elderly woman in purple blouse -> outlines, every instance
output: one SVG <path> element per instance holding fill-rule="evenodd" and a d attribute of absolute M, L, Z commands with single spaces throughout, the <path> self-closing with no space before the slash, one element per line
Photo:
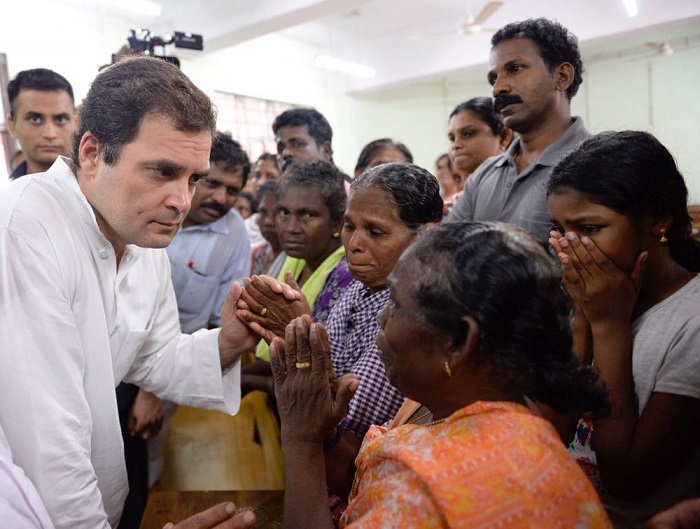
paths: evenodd
<path fill-rule="evenodd" d="M 441 220 L 443 206 L 437 179 L 426 170 L 409 163 L 388 163 L 369 169 L 351 183 L 341 234 L 349 270 L 355 280 L 342 294 L 333 307 L 326 323 L 331 345 L 332 377 L 352 373 L 358 374 L 361 382 L 345 416 L 338 418 L 338 425 L 325 442 L 328 484 L 331 491 L 343 499 L 347 498 L 354 473 L 354 460 L 364 435 L 372 424 L 381 424 L 391 419 L 405 399 L 388 381 L 375 339 L 379 330 L 377 315 L 388 301 L 387 278 L 404 250 L 411 244 L 422 229 Z M 310 313 L 302 301 L 288 302 L 272 291 L 268 278 L 253 277 L 247 284 L 239 306 L 239 315 L 268 342 L 275 336 L 284 337 L 285 327 L 292 317 L 283 322 L 272 322 L 267 316 L 271 305 L 285 305 L 289 316 Z"/>

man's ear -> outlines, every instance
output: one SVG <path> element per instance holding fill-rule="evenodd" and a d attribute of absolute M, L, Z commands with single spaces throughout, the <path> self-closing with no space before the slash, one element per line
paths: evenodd
<path fill-rule="evenodd" d="M 500 135 L 499 143 L 499 147 L 501 151 L 505 151 L 509 146 L 512 141 L 513 137 L 513 130 L 506 127 L 503 130 Z"/>
<path fill-rule="evenodd" d="M 98 140 L 91 132 L 87 131 L 83 135 L 80 141 L 78 152 L 80 164 L 80 172 L 85 176 L 92 176 L 96 171 L 100 157 L 100 145 Z"/>
<path fill-rule="evenodd" d="M 559 91 L 566 92 L 572 83 L 574 79 L 575 75 L 575 70 L 572 64 L 568 62 L 564 62 L 558 66 L 555 72 L 556 84 L 556 89 Z"/>
<path fill-rule="evenodd" d="M 473 317 L 465 315 L 461 319 L 461 323 L 462 329 L 458 336 L 453 339 L 452 343 L 447 352 L 449 358 L 448 363 L 453 367 L 467 362 L 471 360 L 477 350 L 480 332 L 478 324 Z"/>
<path fill-rule="evenodd" d="M 326 161 L 331 161 L 332 159 L 332 155 L 333 153 L 331 143 L 330 141 L 326 141 L 321 145 L 321 149 L 324 154 Z"/>
<path fill-rule="evenodd" d="M 15 128 L 16 124 L 12 114 L 8 114 L 6 120 L 8 130 L 12 139 L 16 139 L 15 132 Z"/>

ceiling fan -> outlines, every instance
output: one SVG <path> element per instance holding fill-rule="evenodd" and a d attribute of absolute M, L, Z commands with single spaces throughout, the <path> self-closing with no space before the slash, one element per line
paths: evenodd
<path fill-rule="evenodd" d="M 482 25 L 505 3 L 501 1 L 488 1 L 476 15 L 474 15 L 471 6 L 471 1 L 467 1 L 467 6 L 466 13 L 459 27 L 455 30 L 444 31 L 427 35 L 409 37 L 409 40 L 419 40 L 429 38 L 453 35 L 467 36 L 482 33 L 493 33 L 498 30 L 494 28 L 487 28 Z"/>
<path fill-rule="evenodd" d="M 466 15 L 459 29 L 459 33 L 462 35 L 471 35 L 483 32 L 495 32 L 497 29 L 483 27 L 483 24 L 503 5 L 503 1 L 488 1 L 476 15 L 471 14 L 471 2 L 468 2 Z"/>

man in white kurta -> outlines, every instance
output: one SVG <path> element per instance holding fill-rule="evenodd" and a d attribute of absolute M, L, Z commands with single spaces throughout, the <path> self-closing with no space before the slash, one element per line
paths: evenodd
<path fill-rule="evenodd" d="M 65 159 L 59 159 L 47 173 L 26 177 L 4 188 L 0 196 L 0 308 L 0 419 L 18 463 L 37 486 L 57 527 L 77 527 L 78 519 L 89 527 L 101 527 L 106 513 L 115 527 L 128 489 L 114 391 L 115 386 L 123 379 L 171 400 L 236 413 L 240 394 L 239 368 L 234 366 L 222 380 L 216 331 L 204 331 L 191 335 L 181 334 L 166 251 L 128 246 L 117 269 L 113 248 L 99 230 L 94 215 Z"/>
<path fill-rule="evenodd" d="M 167 254 L 163 248 L 171 241 L 189 208 L 196 180 L 207 176 L 214 116 L 209 99 L 173 66 L 157 59 L 137 58 L 121 62 L 99 73 L 84 101 L 73 161 L 60 157 L 48 172 L 23 177 L 0 190 L 0 421 L 16 463 L 34 483 L 57 529 L 117 527 L 127 489 L 127 484 L 114 388 L 122 380 L 134 383 L 160 396 L 177 402 L 235 413 L 240 401 L 239 353 L 255 343 L 232 313 L 241 287 L 234 285 L 227 300 L 221 329 L 181 335 Z"/>

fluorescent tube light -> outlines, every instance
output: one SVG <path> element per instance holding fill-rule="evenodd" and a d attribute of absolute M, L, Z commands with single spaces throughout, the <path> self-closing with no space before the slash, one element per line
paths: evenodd
<path fill-rule="evenodd" d="M 371 78 L 375 77 L 376 73 L 375 69 L 370 67 L 347 61 L 326 55 L 320 55 L 316 57 L 315 62 L 316 66 L 323 69 L 331 70 L 359 77 L 367 78 Z"/>
<path fill-rule="evenodd" d="M 636 0 L 623 0 L 623 3 L 627 13 L 629 17 L 633 17 L 637 15 L 638 13 L 638 8 Z"/>

